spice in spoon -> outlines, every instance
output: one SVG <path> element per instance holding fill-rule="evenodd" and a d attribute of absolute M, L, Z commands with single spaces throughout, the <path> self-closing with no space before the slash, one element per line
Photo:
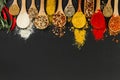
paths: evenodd
<path fill-rule="evenodd" d="M 61 37 L 63 36 L 65 32 L 64 32 L 66 21 L 66 17 L 63 11 L 62 6 L 62 0 L 58 0 L 58 8 L 56 12 L 53 16 L 52 22 L 54 26 L 53 30 L 52 30 L 55 35 Z"/>
<path fill-rule="evenodd" d="M 44 7 L 44 0 L 41 0 L 41 4 L 39 13 L 38 14 L 35 18 L 34 23 L 35 27 L 42 30 L 47 28 L 49 24 L 49 20 L 48 17 L 45 12 Z"/>
<path fill-rule="evenodd" d="M 74 34 L 75 44 L 79 49 L 85 44 L 86 36 L 86 30 L 88 27 L 87 28 L 87 23 L 86 18 L 81 9 L 81 0 L 78 0 L 78 9 L 76 13 L 74 15 L 72 19 L 73 28 L 74 30 L 73 29 Z"/>
<path fill-rule="evenodd" d="M 17 24 L 18 28 L 23 29 L 27 28 L 30 22 L 30 19 L 28 14 L 26 10 L 26 0 L 22 0 L 22 7 L 20 12 L 18 16 L 17 17 Z"/>
<path fill-rule="evenodd" d="M 109 26 L 108 24 L 109 28 L 109 31 L 110 35 L 114 35 L 115 36 L 119 34 L 120 32 L 120 18 L 118 10 L 118 0 L 114 0 L 114 12 L 112 17 L 111 18 L 109 22 Z"/>
<path fill-rule="evenodd" d="M 17 29 L 18 34 L 22 37 L 20 38 L 22 38 L 26 40 L 27 40 L 34 31 L 33 21 L 35 17 L 38 13 L 38 11 L 35 5 L 35 1 L 33 0 L 32 1 L 31 5 L 28 11 L 28 14 L 30 19 L 30 23 L 26 29 L 19 29 L 21 30 Z"/>
<path fill-rule="evenodd" d="M 31 6 L 30 7 L 28 11 L 29 17 L 29 18 L 33 19 L 37 16 L 35 15 L 38 15 L 38 11 L 35 5 L 35 0 L 32 0 Z"/>
<path fill-rule="evenodd" d="M 113 13 L 112 5 L 111 4 L 111 0 L 108 0 L 108 1 L 106 5 L 103 10 L 103 13 L 105 17 L 111 17 Z"/>
<path fill-rule="evenodd" d="M 72 0 L 68 0 L 68 3 L 64 10 L 65 15 L 68 17 L 68 22 L 72 21 L 71 20 L 71 17 L 74 15 L 75 11 L 75 9 L 72 3 Z"/>
<path fill-rule="evenodd" d="M 17 3 L 17 0 L 14 0 L 12 5 L 10 6 L 9 11 L 11 15 L 15 16 L 19 14 L 20 9 Z"/>
<path fill-rule="evenodd" d="M 92 28 L 92 32 L 94 36 L 95 40 L 99 41 L 97 40 L 103 40 L 105 31 L 106 31 L 106 22 L 104 16 L 101 11 L 100 8 L 100 0 L 97 0 L 96 10 L 94 14 L 92 15 L 91 19 L 90 23 L 91 21 Z"/>

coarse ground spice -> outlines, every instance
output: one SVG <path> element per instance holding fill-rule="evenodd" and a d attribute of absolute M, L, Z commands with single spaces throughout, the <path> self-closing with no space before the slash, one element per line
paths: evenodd
<path fill-rule="evenodd" d="M 114 35 L 115 36 L 119 34 L 120 32 L 120 16 L 115 16 L 111 17 L 111 18 L 109 22 L 109 31 L 110 35 Z"/>

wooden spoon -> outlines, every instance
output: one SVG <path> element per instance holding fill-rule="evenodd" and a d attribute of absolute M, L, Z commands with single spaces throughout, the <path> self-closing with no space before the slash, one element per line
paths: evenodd
<path fill-rule="evenodd" d="M 65 26 L 66 22 L 66 17 L 63 11 L 62 6 L 62 0 L 58 0 L 58 7 L 56 12 L 53 16 L 53 21 L 52 19 L 53 25 L 55 25 L 56 27 L 60 27 L 61 28 Z"/>
<path fill-rule="evenodd" d="M 20 10 L 20 9 L 17 3 L 17 0 L 14 0 L 12 4 L 9 9 L 10 14 L 14 16 L 18 15 Z"/>
<path fill-rule="evenodd" d="M 30 22 L 30 20 L 29 16 L 26 11 L 26 0 L 21 0 L 22 2 L 22 7 L 20 12 L 17 18 L 17 26 L 22 29 L 23 29 L 27 28 Z"/>
<path fill-rule="evenodd" d="M 120 33 L 120 18 L 118 10 L 118 6 L 119 0 L 114 0 L 114 10 L 113 15 L 110 20 L 109 23 L 109 27 L 110 35 L 118 35 L 116 34 Z"/>
<path fill-rule="evenodd" d="M 95 0 L 97 1 L 96 4 L 96 9 L 94 14 L 92 15 L 91 20 L 91 24 L 94 29 L 105 29 L 106 28 L 106 24 L 104 16 L 102 12 L 101 13 L 100 4 L 100 0 Z"/>
<path fill-rule="evenodd" d="M 48 27 L 49 23 L 49 21 L 48 17 L 45 12 L 44 7 L 44 0 L 41 0 L 40 10 L 37 16 L 34 21 L 34 26 L 35 24 L 36 28 L 40 29 L 44 29 Z"/>
<path fill-rule="evenodd" d="M 72 17 L 74 15 L 75 11 L 75 9 L 73 5 L 72 0 L 69 0 L 67 5 L 64 10 L 64 12 L 67 17 Z"/>
<path fill-rule="evenodd" d="M 105 17 L 111 17 L 113 13 L 112 5 L 111 4 L 111 0 L 108 0 L 108 1 L 106 5 L 103 10 L 103 13 Z"/>
<path fill-rule="evenodd" d="M 81 0 L 78 0 L 78 7 L 77 11 L 74 15 L 72 19 L 72 23 L 75 28 L 83 28 L 84 27 L 86 23 L 86 19 L 84 14 L 83 13 L 81 9 Z"/>
<path fill-rule="evenodd" d="M 28 11 L 29 17 L 33 19 L 34 17 L 35 19 L 36 15 L 38 15 L 38 11 L 35 5 L 35 0 L 32 0 L 31 6 L 30 7 Z"/>

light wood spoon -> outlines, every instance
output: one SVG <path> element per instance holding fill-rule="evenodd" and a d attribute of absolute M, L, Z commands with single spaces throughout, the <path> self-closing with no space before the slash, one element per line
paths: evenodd
<path fill-rule="evenodd" d="M 18 15 L 20 10 L 20 9 L 17 3 L 17 0 L 14 0 L 12 4 L 9 9 L 10 14 L 14 16 Z"/>
<path fill-rule="evenodd" d="M 106 23 L 103 13 L 101 12 L 100 5 L 100 1 L 102 0 L 96 0 L 96 9 L 94 14 L 92 15 L 91 20 L 91 24 L 94 29 L 105 29 L 106 27 Z"/>
<path fill-rule="evenodd" d="M 108 1 L 106 5 L 103 10 L 103 13 L 105 17 L 111 17 L 113 13 L 112 5 L 111 4 L 111 0 L 108 0 Z"/>
<path fill-rule="evenodd" d="M 113 15 L 110 20 L 109 23 L 109 27 L 110 35 L 118 35 L 116 34 L 120 33 L 120 18 L 118 10 L 118 6 L 119 0 L 114 0 L 114 10 Z"/>
<path fill-rule="evenodd" d="M 42 30 L 47 28 L 49 24 L 49 20 L 48 17 L 45 12 L 44 5 L 44 0 L 41 0 L 40 6 L 40 10 L 37 16 L 34 21 L 34 25 L 37 26 L 35 27 Z"/>
<path fill-rule="evenodd" d="M 75 28 L 83 28 L 85 26 L 86 22 L 86 18 L 82 11 L 81 6 L 81 0 L 78 0 L 78 7 L 77 11 L 74 15 L 72 19 L 72 23 Z"/>
<path fill-rule="evenodd" d="M 75 11 L 75 9 L 73 5 L 72 0 L 68 0 L 67 6 L 65 7 L 64 12 L 67 17 L 72 17 L 74 15 Z"/>
<path fill-rule="evenodd" d="M 65 26 L 66 22 L 66 17 L 63 11 L 62 6 L 62 0 L 58 0 L 58 6 L 57 10 L 53 16 L 53 18 L 52 22 L 54 26 L 59 27 L 61 28 Z"/>
<path fill-rule="evenodd" d="M 17 18 L 17 24 L 18 28 L 24 29 L 27 28 L 30 22 L 30 20 L 29 16 L 26 11 L 26 0 L 21 0 L 22 2 L 22 7 L 20 12 Z"/>
<path fill-rule="evenodd" d="M 38 11 L 35 4 L 35 0 L 32 0 L 31 6 L 30 7 L 28 11 L 29 17 L 33 19 L 34 17 L 35 19 L 36 15 L 38 15 Z"/>

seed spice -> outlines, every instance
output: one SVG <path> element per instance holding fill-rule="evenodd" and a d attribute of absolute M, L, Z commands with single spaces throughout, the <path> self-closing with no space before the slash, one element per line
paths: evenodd
<path fill-rule="evenodd" d="M 62 37 L 63 36 L 65 32 L 64 32 L 66 21 L 66 16 L 62 13 L 59 11 L 53 15 L 53 19 L 52 22 L 55 27 L 54 27 L 52 31 L 53 31 L 54 34 L 60 37 Z"/>

